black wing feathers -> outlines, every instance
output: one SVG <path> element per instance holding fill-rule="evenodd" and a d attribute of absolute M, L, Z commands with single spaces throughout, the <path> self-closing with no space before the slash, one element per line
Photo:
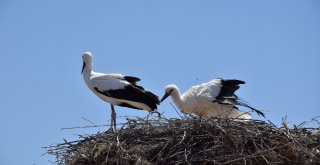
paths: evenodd
<path fill-rule="evenodd" d="M 259 110 L 256 109 L 252 107 L 246 103 L 240 100 L 236 100 L 237 103 L 235 104 L 238 105 L 243 106 L 250 109 L 255 112 L 259 115 L 263 116 L 264 118 L 265 116 L 265 114 Z"/>
<path fill-rule="evenodd" d="M 160 102 L 158 96 L 157 96 L 152 93 L 148 91 L 145 91 L 138 86 L 131 84 L 133 85 L 129 85 L 122 89 L 111 90 L 105 91 L 101 91 L 97 88 L 95 87 L 94 89 L 99 93 L 107 96 L 110 97 L 123 100 L 127 100 L 135 102 L 139 102 L 145 104 L 151 108 L 153 110 L 157 109 L 157 104 L 158 106 Z M 118 106 L 123 106 L 132 108 L 134 106 L 126 104 L 123 104 L 123 103 Z M 135 107 L 135 109 L 141 109 L 136 107 Z"/>
<path fill-rule="evenodd" d="M 234 97 L 234 94 L 236 90 L 240 88 L 239 84 L 243 84 L 246 82 L 239 80 L 225 80 L 221 79 L 222 88 L 221 89 L 219 94 L 216 98 L 221 101 L 225 98 L 228 97 Z"/>
<path fill-rule="evenodd" d="M 242 101 L 234 94 L 236 90 L 237 90 L 241 87 L 238 85 L 243 84 L 245 84 L 245 82 L 240 80 L 225 80 L 221 79 L 221 81 L 222 87 L 218 96 L 216 97 L 217 101 L 218 102 L 222 104 L 235 105 L 243 106 L 252 110 L 253 112 L 254 110 L 257 114 L 262 116 L 265 117 L 265 114 L 262 112 L 252 107 L 246 103 Z"/>
<path fill-rule="evenodd" d="M 137 82 L 141 80 L 140 78 L 131 76 L 125 76 L 123 77 L 124 79 L 125 80 L 132 84 L 138 88 L 141 88 L 139 89 L 143 90 L 145 89 L 141 86 L 137 85 Z"/>
<path fill-rule="evenodd" d="M 234 80 L 222 80 L 222 84 L 224 85 L 231 86 L 242 84 L 245 84 L 245 82 L 241 80 L 237 80 L 233 79 Z"/>
<path fill-rule="evenodd" d="M 124 79 L 125 80 L 135 85 L 136 85 L 137 82 L 141 80 L 140 78 L 131 76 L 125 76 L 123 77 Z"/>

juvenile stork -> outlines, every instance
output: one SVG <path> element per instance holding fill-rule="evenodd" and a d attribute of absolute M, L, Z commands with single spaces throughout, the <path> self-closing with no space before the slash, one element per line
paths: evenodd
<path fill-rule="evenodd" d="M 164 100 L 169 96 L 171 96 L 173 101 L 180 111 L 185 113 L 189 113 L 204 117 L 207 116 L 225 118 L 251 119 L 251 115 L 249 113 L 240 111 L 236 106 L 238 105 L 246 107 L 251 109 L 251 110 L 264 117 L 264 113 L 252 107 L 246 103 L 242 101 L 234 94 L 236 90 L 240 88 L 239 84 L 243 84 L 246 82 L 239 80 L 231 80 L 217 79 L 213 79 L 212 81 L 191 87 L 191 88 L 181 95 L 179 90 L 177 86 L 173 84 L 169 85 L 165 87 L 165 94 L 162 98 L 160 102 Z"/>
<path fill-rule="evenodd" d="M 149 91 L 145 91 L 143 87 L 137 85 L 137 82 L 141 80 L 136 77 L 128 76 L 124 76 L 120 74 L 106 74 L 102 73 L 94 72 L 92 68 L 92 54 L 89 52 L 85 52 L 82 57 L 83 59 L 83 65 L 81 73 L 85 82 L 91 91 L 97 96 L 104 101 L 110 103 L 111 107 L 111 130 L 114 126 L 114 130 L 116 130 L 116 114 L 114 106 L 119 106 L 148 111 L 149 112 L 155 111 L 160 102 L 157 96 Z"/>

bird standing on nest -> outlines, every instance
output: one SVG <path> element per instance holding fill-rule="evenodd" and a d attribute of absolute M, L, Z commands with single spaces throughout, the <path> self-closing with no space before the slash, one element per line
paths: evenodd
<path fill-rule="evenodd" d="M 137 82 L 141 80 L 136 77 L 128 76 L 124 76 L 120 74 L 106 74 L 102 73 L 94 72 L 92 68 L 92 54 L 89 52 L 85 52 L 82 57 L 83 59 L 83 65 L 81 73 L 85 82 L 91 91 L 101 99 L 111 104 L 111 130 L 114 126 L 114 130 L 116 130 L 116 113 L 114 107 L 115 105 L 119 106 L 148 111 L 148 112 L 152 112 L 156 110 L 160 102 L 157 96 L 149 91 L 145 91 L 143 87 L 137 85 Z"/>
<path fill-rule="evenodd" d="M 197 115 L 197 116 L 204 117 L 208 116 L 211 117 L 229 118 L 246 119 L 251 119 L 251 115 L 249 113 L 240 111 L 236 106 L 240 105 L 251 109 L 251 110 L 264 117 L 264 113 L 252 107 L 246 103 L 242 101 L 234 94 L 236 90 L 240 88 L 239 84 L 243 84 L 246 82 L 239 80 L 231 80 L 217 79 L 213 79 L 212 81 L 191 87 L 191 88 L 181 95 L 179 90 L 177 86 L 173 84 L 169 85 L 165 87 L 165 95 L 162 97 L 161 102 L 171 95 L 173 101 L 180 111 Z"/>

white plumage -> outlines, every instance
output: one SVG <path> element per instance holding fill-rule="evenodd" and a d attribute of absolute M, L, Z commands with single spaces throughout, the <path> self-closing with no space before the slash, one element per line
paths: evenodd
<path fill-rule="evenodd" d="M 91 91 L 101 99 L 106 102 L 110 103 L 112 111 L 111 116 L 111 128 L 112 126 L 116 127 L 116 114 L 114 108 L 115 105 L 137 109 L 144 110 L 150 112 L 156 110 L 159 103 L 158 97 L 149 91 L 145 91 L 143 87 L 139 86 L 136 83 L 141 80 L 136 77 L 128 76 L 124 76 L 120 74 L 107 74 L 95 72 L 92 69 L 92 54 L 89 52 L 85 52 L 82 57 L 83 61 L 82 73 L 84 81 Z"/>
<path fill-rule="evenodd" d="M 169 85 L 165 87 L 165 94 L 161 100 L 161 102 L 171 95 L 173 101 L 180 111 L 185 113 L 196 114 L 194 115 L 205 117 L 205 116 L 226 118 L 251 119 L 251 115 L 247 112 L 243 112 L 238 109 L 235 105 L 240 105 L 251 109 L 256 112 L 260 115 L 265 116 L 262 112 L 250 106 L 239 99 L 234 93 L 238 89 L 240 84 L 244 84 L 246 82 L 239 80 L 233 80 L 213 79 L 212 81 L 191 87 L 191 88 L 181 95 L 179 90 L 177 86 L 173 84 Z"/>

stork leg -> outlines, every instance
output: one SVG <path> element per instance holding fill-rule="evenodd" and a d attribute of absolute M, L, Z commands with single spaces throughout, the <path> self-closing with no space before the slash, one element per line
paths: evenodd
<path fill-rule="evenodd" d="M 116 113 L 113 105 L 111 103 L 111 111 L 112 109 L 111 118 L 111 125 L 110 126 L 112 130 L 112 126 L 115 132 L 116 130 Z"/>

